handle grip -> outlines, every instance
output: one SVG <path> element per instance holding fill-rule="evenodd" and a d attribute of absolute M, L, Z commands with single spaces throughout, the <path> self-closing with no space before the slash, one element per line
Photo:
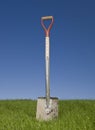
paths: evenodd
<path fill-rule="evenodd" d="M 46 37 L 49 37 L 50 31 L 52 27 L 54 20 L 53 16 L 46 16 L 41 18 L 41 22 L 42 26 L 45 31 Z M 48 28 L 46 28 L 44 24 L 44 20 L 51 20 L 51 22 Z"/>
<path fill-rule="evenodd" d="M 46 16 L 41 18 L 43 19 L 41 20 L 48 20 L 53 19 L 53 16 Z"/>

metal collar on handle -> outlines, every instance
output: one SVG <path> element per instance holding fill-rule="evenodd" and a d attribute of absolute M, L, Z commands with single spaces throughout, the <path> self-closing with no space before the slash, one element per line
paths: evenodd
<path fill-rule="evenodd" d="M 46 37 L 49 37 L 50 31 L 53 24 L 54 20 L 53 16 L 44 16 L 46 17 L 42 17 L 41 20 L 42 27 L 43 27 L 45 31 Z M 51 20 L 51 24 L 49 25 L 48 29 L 46 28 L 44 24 L 44 20 Z"/>

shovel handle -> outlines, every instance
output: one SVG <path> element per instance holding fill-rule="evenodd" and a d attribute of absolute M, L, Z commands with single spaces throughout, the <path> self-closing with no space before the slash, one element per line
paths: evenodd
<path fill-rule="evenodd" d="M 46 35 L 46 37 L 49 37 L 50 31 L 52 27 L 54 20 L 53 16 L 46 16 L 41 18 L 41 23 Z M 48 28 L 45 27 L 44 20 L 51 20 L 51 22 Z"/>

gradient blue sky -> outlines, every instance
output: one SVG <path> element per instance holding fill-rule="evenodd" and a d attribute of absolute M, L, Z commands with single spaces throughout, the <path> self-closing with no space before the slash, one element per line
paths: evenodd
<path fill-rule="evenodd" d="M 2 0 L 0 3 L 0 99 L 14 99 L 27 98 L 36 99 L 40 96 L 45 96 L 45 71 L 44 48 L 44 32 L 41 25 L 40 21 L 42 16 L 50 15 L 54 16 L 54 24 L 50 34 L 51 34 L 50 40 L 51 44 L 51 70 L 50 74 L 51 80 L 50 84 L 51 86 L 51 96 L 55 96 L 61 99 L 95 99 L 95 1 L 93 0 L 33 0 Z"/>

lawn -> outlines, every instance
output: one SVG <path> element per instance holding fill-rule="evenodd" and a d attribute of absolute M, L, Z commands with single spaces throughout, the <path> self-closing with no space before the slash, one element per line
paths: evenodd
<path fill-rule="evenodd" d="M 60 100 L 59 103 L 59 115 L 58 119 L 55 119 L 51 121 L 46 122 L 44 121 L 41 122 L 36 120 L 35 115 L 36 117 L 36 107 L 37 101 L 35 100 L 0 100 L 0 130 L 95 130 L 95 100 Z"/>

